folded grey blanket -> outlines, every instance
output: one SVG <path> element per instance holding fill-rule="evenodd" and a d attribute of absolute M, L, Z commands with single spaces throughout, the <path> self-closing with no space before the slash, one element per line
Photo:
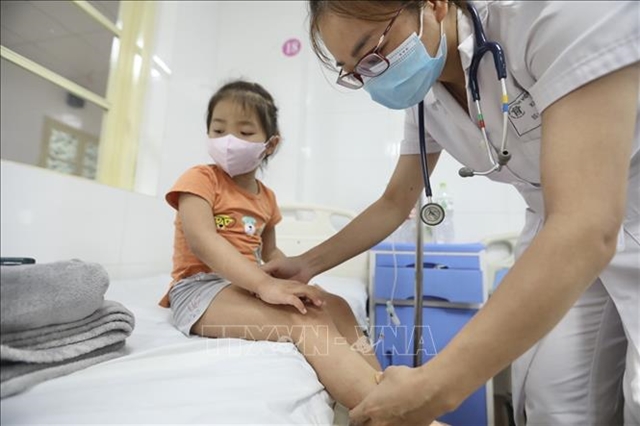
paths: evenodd
<path fill-rule="evenodd" d="M 43 264 L 2 266 L 0 270 L 0 333 L 34 329 L 54 324 L 59 324 L 77 321 L 92 314 L 102 305 L 109 282 L 108 274 L 101 265 L 76 260 Z"/>
<path fill-rule="evenodd" d="M 0 397 L 2 398 L 19 392 L 42 381 L 70 373 L 86 367 L 124 354 L 124 341 L 133 331 L 135 321 L 133 314 L 118 302 L 105 301 L 101 308 L 87 317 L 75 322 L 47 326 L 25 331 L 0 334 Z"/>
<path fill-rule="evenodd" d="M 119 357 L 125 354 L 124 345 L 124 341 L 97 350 L 70 360 L 48 364 L 18 363 L 8 363 L 2 362 L 0 370 L 1 371 L 0 398 L 8 397 L 19 393 L 42 382 L 58 377 L 64 376 L 91 366 L 97 364 Z"/>

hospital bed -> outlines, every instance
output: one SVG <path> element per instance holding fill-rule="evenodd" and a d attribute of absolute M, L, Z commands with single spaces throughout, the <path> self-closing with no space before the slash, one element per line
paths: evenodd
<path fill-rule="evenodd" d="M 186 338 L 172 326 L 170 311 L 157 305 L 171 279 L 166 273 L 142 278 L 112 280 L 105 298 L 120 302 L 136 315 L 135 331 L 127 340 L 127 355 L 38 385 L 21 394 L 2 400 L 0 410 L 2 424 L 226 424 L 333 425 L 336 406 L 305 359 L 291 343 L 255 342 L 238 339 L 208 339 L 195 336 Z M 278 246 L 288 255 L 295 255 L 324 240 L 352 218 L 352 213 L 323 207 L 293 205 L 282 207 L 283 220 L 277 229 Z M 362 255 L 312 280 L 329 291 L 341 295 L 352 307 L 359 322 L 366 325 L 368 259 Z M 344 418 L 344 411 L 337 416 Z"/>

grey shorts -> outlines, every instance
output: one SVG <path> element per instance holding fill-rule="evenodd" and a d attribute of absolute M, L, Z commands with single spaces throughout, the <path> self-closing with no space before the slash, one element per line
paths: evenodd
<path fill-rule="evenodd" d="M 214 273 L 206 273 L 202 272 L 177 282 L 171 289 L 169 293 L 170 306 L 172 310 L 175 325 L 184 335 L 189 336 L 191 328 L 200 318 L 220 291 L 232 283 Z"/>

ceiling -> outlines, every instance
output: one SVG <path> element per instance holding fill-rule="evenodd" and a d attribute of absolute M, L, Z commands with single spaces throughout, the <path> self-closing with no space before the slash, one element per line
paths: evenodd
<path fill-rule="evenodd" d="M 1 0 L 0 5 L 0 43 L 5 46 L 102 96 L 106 95 L 106 91 L 113 34 L 88 15 L 81 9 L 70 1 L 9 1 Z M 115 0 L 88 1 L 115 24 L 118 16 L 119 1 Z"/>

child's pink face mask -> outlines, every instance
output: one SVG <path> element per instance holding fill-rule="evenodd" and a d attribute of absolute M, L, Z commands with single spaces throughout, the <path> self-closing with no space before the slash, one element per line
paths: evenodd
<path fill-rule="evenodd" d="M 224 170 L 228 175 L 232 177 L 250 172 L 256 169 L 260 164 L 265 155 L 265 151 L 270 139 L 263 143 L 246 141 L 238 138 L 231 134 L 217 138 L 207 138 L 207 146 L 208 152 L 216 164 Z"/>

